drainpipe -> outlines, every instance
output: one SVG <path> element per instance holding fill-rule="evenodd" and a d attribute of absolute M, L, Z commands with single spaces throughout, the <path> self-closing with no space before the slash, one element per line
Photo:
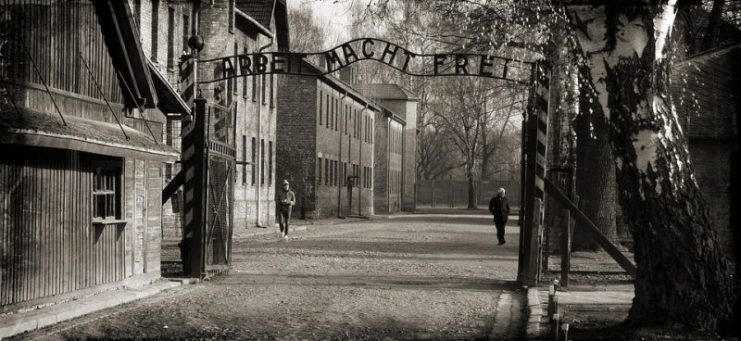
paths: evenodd
<path fill-rule="evenodd" d="M 340 123 L 343 122 L 342 108 L 344 108 L 344 100 L 347 96 L 347 91 L 345 91 L 342 96 L 340 100 L 339 110 L 340 112 L 339 116 L 338 129 L 339 152 L 338 153 L 338 174 L 339 172 L 339 167 L 343 166 L 342 163 L 342 146 L 343 126 L 344 125 Z M 338 195 L 337 204 L 338 210 L 337 214 L 338 218 L 346 218 L 342 215 L 341 208 L 341 198 L 342 186 L 341 184 L 343 179 L 339 179 L 337 186 L 338 190 Z M 349 146 L 348 149 L 349 152 Z"/>
<path fill-rule="evenodd" d="M 262 179 L 264 176 L 263 172 L 264 164 L 264 159 L 262 155 L 264 152 L 264 143 L 262 143 L 262 130 L 261 121 L 263 102 L 264 100 L 262 91 L 256 91 L 259 97 L 257 102 L 258 104 L 257 127 L 257 140 L 260 144 L 260 152 L 261 150 L 260 159 L 263 163 L 263 167 L 255 167 L 259 174 Z M 256 186 L 256 226 L 261 227 L 260 220 L 260 195 L 262 183 L 261 183 Z M 268 48 L 269 46 L 273 45 L 274 41 L 274 37 L 270 37 L 270 42 L 262 46 L 258 49 L 258 53 L 262 53 L 264 49 Z M 265 75 L 263 73 L 263 82 L 267 82 L 264 79 Z M 268 93 L 267 88 L 265 93 Z M 269 216 L 269 210 L 268 213 Z"/>

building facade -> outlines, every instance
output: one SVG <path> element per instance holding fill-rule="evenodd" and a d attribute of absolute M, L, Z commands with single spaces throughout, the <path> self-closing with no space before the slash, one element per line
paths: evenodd
<path fill-rule="evenodd" d="M 374 150 L 374 121 L 377 113 L 381 110 L 349 85 L 331 76 L 280 76 L 278 92 L 288 94 L 278 102 L 277 155 L 277 181 L 288 180 L 297 196 L 297 202 L 293 215 L 311 219 L 342 216 L 365 216 L 373 214 Z M 318 69 L 306 62 L 304 68 L 320 73 Z"/>
<path fill-rule="evenodd" d="M 0 76 L 4 84 L 0 97 L 0 262 L 0 312 L 10 312 L 115 287 L 146 284 L 160 276 L 161 208 L 164 162 L 173 162 L 179 153 L 163 143 L 166 119 L 162 108 L 176 108 L 179 104 L 171 101 L 172 95 L 153 73 L 142 48 L 131 9 L 127 2 L 109 1 L 82 2 L 48 2 L 26 1 L 0 2 L 3 17 L 0 22 L 4 43 L 0 49 Z"/>
<path fill-rule="evenodd" d="M 406 123 L 402 118 L 387 109 L 383 108 L 376 113 L 374 141 L 375 168 L 374 177 L 374 209 L 377 214 L 392 214 L 402 210 L 403 200 L 403 188 L 404 184 L 403 171 L 404 156 L 403 149 L 403 135 Z"/>
<path fill-rule="evenodd" d="M 399 192 L 389 196 L 389 210 L 412 212 L 416 210 L 417 192 L 416 166 L 417 120 L 417 107 L 419 100 L 415 95 L 396 84 L 363 84 L 356 86 L 363 94 L 398 116 L 397 123 L 391 123 L 389 137 L 393 139 L 390 146 L 397 148 L 400 156 L 395 156 L 401 158 L 400 164 L 394 163 L 389 165 L 390 178 L 397 179 L 400 175 L 399 183 L 388 183 L 398 187 Z M 402 121 L 401 137 L 397 137 L 399 125 Z M 390 199 L 400 195 L 401 199 Z M 391 150 L 398 151 L 392 148 Z"/>
<path fill-rule="evenodd" d="M 207 5 L 191 4 L 181 1 L 136 1 L 132 3 L 138 10 L 142 33 L 142 41 L 151 60 L 190 107 L 194 97 L 192 57 L 187 46 L 187 38 L 196 33 L 203 38 L 204 46 L 197 58 L 205 60 L 261 51 L 285 50 L 289 47 L 286 0 L 266 0 L 248 1 L 220 0 Z M 235 133 L 222 140 L 236 149 L 237 165 L 233 172 L 233 227 L 236 232 L 251 227 L 272 225 L 275 220 L 274 202 L 277 83 L 274 75 L 261 75 L 200 84 L 200 95 L 210 103 L 228 108 L 230 117 L 226 120 Z M 165 205 L 165 237 L 176 241 L 182 238 L 184 211 L 184 194 L 181 188 Z M 182 115 L 168 115 L 167 142 L 179 150 L 182 140 Z M 219 63 L 199 63 L 198 81 L 206 81 L 220 77 L 223 72 Z M 180 170 L 179 164 L 167 165 L 167 181 L 172 180 Z"/>

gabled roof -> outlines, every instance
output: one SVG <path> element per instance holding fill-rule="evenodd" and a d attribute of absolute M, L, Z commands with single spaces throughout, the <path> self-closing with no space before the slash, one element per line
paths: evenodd
<path fill-rule="evenodd" d="M 366 96 L 376 99 L 383 99 L 400 100 L 415 101 L 419 100 L 414 94 L 407 90 L 396 84 L 356 84 L 355 87 Z"/>
<path fill-rule="evenodd" d="M 99 154 L 167 161 L 176 160 L 179 156 L 177 150 L 158 142 L 155 137 L 125 125 L 120 126 L 115 123 L 91 120 L 73 115 L 66 115 L 64 123 L 56 116 L 19 107 L 20 114 L 7 106 L 0 106 L 0 144 L 14 144 L 63 149 L 76 150 Z"/>

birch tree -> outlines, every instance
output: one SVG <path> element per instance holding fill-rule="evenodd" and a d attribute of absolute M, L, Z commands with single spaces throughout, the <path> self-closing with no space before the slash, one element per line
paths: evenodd
<path fill-rule="evenodd" d="M 667 43 L 677 10 L 676 0 L 646 3 L 634 1 L 631 5 L 595 6 L 569 6 L 567 10 L 579 45 L 589 69 L 590 86 L 580 91 L 590 91 L 598 102 L 602 112 L 610 123 L 609 132 L 615 162 L 620 201 L 628 218 L 630 231 L 634 237 L 635 257 L 637 268 L 634 300 L 627 322 L 638 326 L 679 324 L 706 331 L 714 331 L 719 321 L 730 314 L 733 294 L 728 270 L 706 207 L 693 173 L 686 140 L 671 100 Z"/>

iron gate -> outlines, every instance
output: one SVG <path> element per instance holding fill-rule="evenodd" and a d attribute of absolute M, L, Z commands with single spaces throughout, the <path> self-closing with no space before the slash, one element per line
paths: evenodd
<path fill-rule="evenodd" d="M 207 276 L 227 271 L 230 264 L 231 248 L 231 240 L 233 227 L 234 181 L 234 175 L 236 151 L 232 146 L 233 130 L 233 114 L 234 110 L 217 104 L 209 104 L 206 108 L 207 131 L 205 156 L 207 161 L 205 195 L 206 201 L 204 225 L 204 268 Z"/>
<path fill-rule="evenodd" d="M 182 170 L 185 189 L 185 215 L 184 242 L 182 251 L 185 271 L 193 277 L 205 277 L 227 272 L 231 263 L 231 245 L 233 226 L 234 194 L 233 186 L 236 157 L 236 152 L 233 146 L 234 132 L 234 109 L 215 104 L 207 104 L 205 99 L 197 98 L 195 102 L 195 113 L 194 122 L 186 125 L 183 131 L 183 152 L 184 166 Z"/>

